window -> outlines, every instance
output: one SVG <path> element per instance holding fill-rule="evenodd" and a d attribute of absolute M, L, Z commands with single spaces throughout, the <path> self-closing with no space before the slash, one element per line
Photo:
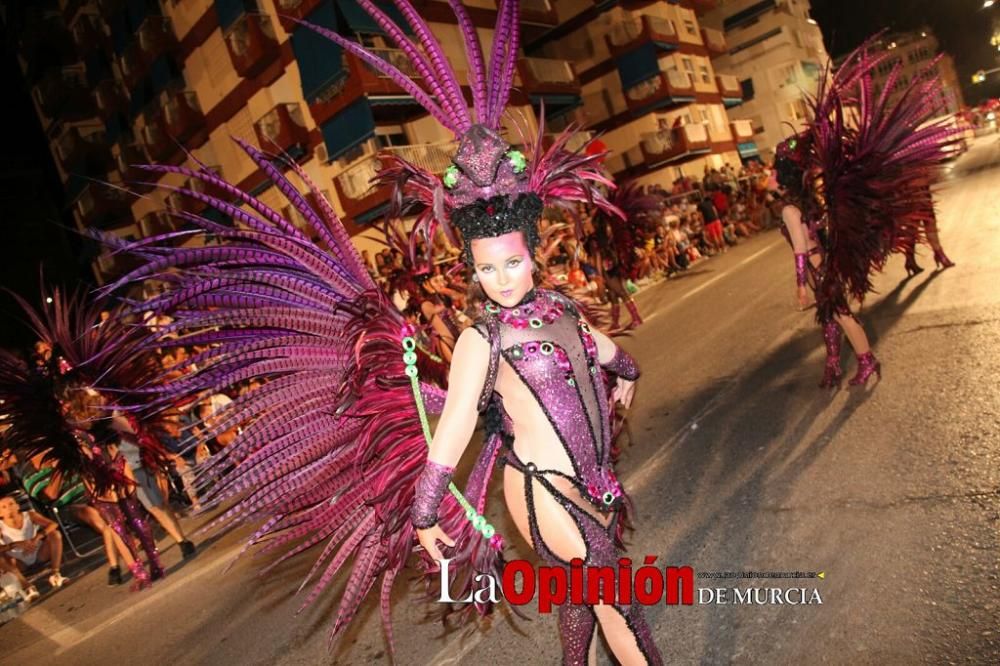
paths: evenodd
<path fill-rule="evenodd" d="M 694 21 L 690 19 L 684 19 L 685 30 L 688 34 L 693 35 L 697 35 L 697 30 Z"/>
<path fill-rule="evenodd" d="M 690 58 L 682 58 L 682 61 L 685 71 L 693 75 L 695 71 L 693 63 Z"/>
<path fill-rule="evenodd" d="M 707 84 L 711 82 L 711 75 L 709 69 L 707 65 L 699 65 L 699 69 L 702 81 L 702 82 Z"/>
<path fill-rule="evenodd" d="M 741 81 L 740 82 L 744 102 L 754 99 L 755 91 L 752 77 Z"/>
<path fill-rule="evenodd" d="M 409 145 L 409 141 L 405 132 L 401 126 L 380 126 L 376 128 L 376 137 L 377 145 L 379 149 L 395 146 Z"/>
<path fill-rule="evenodd" d="M 788 104 L 789 115 L 793 121 L 798 121 L 805 120 L 807 116 L 805 103 L 800 99 L 796 99 Z"/>

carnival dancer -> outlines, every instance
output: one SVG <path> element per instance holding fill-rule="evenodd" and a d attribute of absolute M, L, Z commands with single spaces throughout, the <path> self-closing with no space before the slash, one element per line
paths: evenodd
<path fill-rule="evenodd" d="M 842 375 L 840 355 L 841 331 L 845 332 L 859 363 L 851 385 L 865 385 L 872 375 L 881 376 L 881 365 L 872 351 L 863 328 L 850 309 L 849 300 L 861 301 L 872 290 L 871 273 L 882 269 L 890 253 L 910 247 L 920 239 L 922 223 L 933 216 L 933 202 L 927 195 L 927 178 L 947 157 L 946 147 L 957 139 L 957 131 L 928 120 L 939 115 L 942 103 L 934 68 L 929 66 L 913 77 L 897 100 L 890 100 L 891 84 L 878 95 L 873 94 L 872 71 L 887 56 L 871 54 L 874 37 L 852 53 L 835 72 L 827 69 L 821 78 L 815 98 L 810 100 L 813 119 L 804 131 L 778 145 L 774 164 L 783 204 L 784 233 L 794 252 L 798 303 L 802 308 L 809 306 L 809 288 L 814 295 L 818 321 L 822 327 L 827 356 L 821 388 L 838 386 Z M 899 79 L 901 66 L 897 65 L 890 75 L 890 83 Z M 849 125 L 845 120 L 853 115 L 857 122 Z"/>
<path fill-rule="evenodd" d="M 616 564 L 626 500 L 610 466 L 609 401 L 602 383 L 607 371 L 618 377 L 613 397 L 630 404 L 638 371 L 630 356 L 587 325 L 569 299 L 533 286 L 532 268 L 539 217 L 545 205 L 586 203 L 615 211 L 597 187 L 613 185 L 599 171 L 600 154 L 567 150 L 568 130 L 543 150 L 540 132 L 524 131 L 525 153 L 515 150 L 498 134 L 514 78 L 519 40 L 518 2 L 502 0 L 488 69 L 467 9 L 452 0 L 467 54 L 472 110 L 440 44 L 408 0 L 395 2 L 420 45 L 414 43 L 373 1 L 359 2 L 409 60 L 420 78 L 415 80 L 361 45 L 320 27 L 309 26 L 393 79 L 460 140 L 453 162 L 440 178 L 393 155 L 383 155 L 379 181 L 394 186 L 391 215 L 416 213 L 414 232 L 429 240 L 440 226 L 454 247 L 463 247 L 483 298 L 477 326 L 459 335 L 447 393 L 419 381 L 411 328 L 374 283 L 335 213 L 297 163 L 239 143 L 307 222 L 307 234 L 264 203 L 230 185 L 209 169 L 151 164 L 150 172 L 178 174 L 225 192 L 225 199 L 210 195 L 210 188 L 160 187 L 200 201 L 234 219 L 239 226 L 227 226 L 179 209 L 170 212 L 216 239 L 212 246 L 173 247 L 174 234 L 138 243 L 108 239 L 116 247 L 134 252 L 145 264 L 109 287 L 170 273 L 170 290 L 136 308 L 176 316 L 152 345 L 209 344 L 195 371 L 164 385 L 161 404 L 257 376 L 268 379 L 224 408 L 204 436 L 252 420 L 235 441 L 206 462 L 203 478 L 221 477 L 204 498 L 207 507 L 234 500 L 212 526 L 261 520 L 248 545 L 267 543 L 264 552 L 291 546 L 274 564 L 325 541 L 310 577 L 316 582 L 305 603 L 310 603 L 348 563 L 352 564 L 331 631 L 338 637 L 379 578 L 383 621 L 392 648 L 390 605 L 392 584 L 420 539 L 427 582 L 437 590 L 438 539 L 448 541 L 454 593 L 461 598 L 475 588 L 478 574 L 501 574 L 503 541 L 483 516 L 490 472 L 504 445 L 509 508 L 522 533 L 547 561 L 561 566 L 577 556 L 587 563 Z M 600 625 L 617 658 L 626 663 L 661 663 L 638 604 L 616 604 L 562 607 L 559 620 L 565 663 L 584 664 Z M 488 434 L 462 497 L 449 487 L 450 470 L 468 443 L 478 413 L 488 411 Z M 461 610 L 487 612 L 493 602 L 478 598 Z M 294 172 L 314 196 L 304 198 L 288 177 Z M 432 440 L 426 413 L 443 414 Z"/>
<path fill-rule="evenodd" d="M 929 216 L 922 221 L 923 229 L 923 234 L 932 250 L 936 269 L 947 269 L 955 265 L 945 253 L 939 237 L 936 212 L 933 205 L 933 196 L 930 183 L 930 178 L 928 178 L 925 187 L 925 196 L 930 199 Z M 916 241 L 907 243 L 905 250 L 905 269 L 908 277 L 919 274 L 924 270 L 916 261 Z"/>

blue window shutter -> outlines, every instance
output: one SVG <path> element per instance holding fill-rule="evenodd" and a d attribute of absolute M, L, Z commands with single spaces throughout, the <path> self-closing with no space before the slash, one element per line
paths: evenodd
<path fill-rule="evenodd" d="M 623 89 L 629 88 L 660 73 L 656 45 L 648 43 L 618 58 L 617 63 Z"/>
<path fill-rule="evenodd" d="M 327 149 L 328 160 L 333 160 L 352 148 L 375 135 L 375 121 L 368 100 L 362 97 L 347 107 L 321 126 L 321 132 Z"/>
<path fill-rule="evenodd" d="M 358 4 L 357 0 L 336 0 L 337 4 L 350 32 L 366 34 L 386 34 L 369 14 Z M 402 14 L 393 2 L 377 1 L 376 6 L 387 14 L 388 18 L 407 33 L 412 34 L 412 30 Z"/>
<path fill-rule="evenodd" d="M 312 102 L 322 90 L 340 78 L 347 75 L 343 65 L 341 47 L 317 32 L 304 26 L 297 26 L 291 36 L 292 47 L 299 67 L 303 96 L 307 102 Z M 329 0 L 319 6 L 304 19 L 309 22 L 335 31 L 339 28 L 333 0 Z"/>

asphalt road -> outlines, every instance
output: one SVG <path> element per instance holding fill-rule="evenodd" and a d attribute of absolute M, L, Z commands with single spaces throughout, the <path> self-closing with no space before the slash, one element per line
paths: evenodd
<path fill-rule="evenodd" d="M 658 555 L 657 564 L 690 565 L 697 571 L 824 571 L 824 580 L 697 581 L 697 587 L 816 587 L 822 604 L 650 606 L 646 612 L 667 663 L 832 664 L 1000 663 L 1000 288 L 1000 141 L 996 135 L 981 138 L 955 165 L 939 196 L 942 240 L 957 267 L 936 273 L 927 249 L 921 251 L 925 272 L 906 281 L 901 257 L 893 259 L 861 313 L 885 375 L 875 387 L 827 392 L 817 389 L 825 353 L 811 314 L 795 310 L 792 255 L 777 232 L 766 233 L 638 295 L 648 323 L 620 342 L 639 359 L 643 372 L 631 415 L 631 438 L 618 469 L 638 508 L 637 530 L 630 535 L 630 556 Z M 105 585 L 103 569 L 79 577 L 66 589 L 49 597 L 0 630 L 0 664 L 249 664 L 386 663 L 388 659 L 375 606 L 370 604 L 332 654 L 325 641 L 332 607 L 330 596 L 295 616 L 303 595 L 293 596 L 311 558 L 300 558 L 263 579 L 254 575 L 260 563 L 246 557 L 224 574 L 245 533 L 234 533 L 201 545 L 200 557 L 182 566 L 175 546 L 166 551 L 169 578 L 139 595 Z M 527 609 L 532 621 L 511 622 L 502 614 L 472 630 L 446 632 L 423 621 L 423 609 L 408 601 L 405 581 L 399 585 L 394 614 L 397 664 L 558 664 L 560 654 L 554 616 Z M 507 558 L 531 556 L 495 498 L 488 513 L 512 543 Z M 847 378 L 854 373 L 854 358 L 844 363 Z"/>

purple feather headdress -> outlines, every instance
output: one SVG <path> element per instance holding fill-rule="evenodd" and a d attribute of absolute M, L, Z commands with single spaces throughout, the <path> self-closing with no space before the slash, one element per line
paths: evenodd
<path fill-rule="evenodd" d="M 366 50 L 363 46 L 321 26 L 302 22 L 389 77 L 416 99 L 441 125 L 452 131 L 460 144 L 452 162 L 441 178 L 394 155 L 384 155 L 376 181 L 393 189 L 389 216 L 417 214 L 409 251 L 414 255 L 416 240 L 422 234 L 429 242 L 440 227 L 453 246 L 464 246 L 466 262 L 472 262 L 468 244 L 473 239 L 499 236 L 517 230 L 523 231 L 532 251 L 537 243 L 535 228 L 544 207 L 585 201 L 613 214 L 621 214 L 605 197 L 599 186 L 615 187 L 600 169 L 601 154 L 587 155 L 586 145 L 571 153 L 565 147 L 578 128 L 567 128 L 546 151 L 541 146 L 541 128 L 535 140 L 522 137 L 529 158 L 501 137 L 501 122 L 513 84 L 519 40 L 519 3 L 515 0 L 500 0 L 488 68 L 474 25 L 459 0 L 448 0 L 460 27 L 469 68 L 472 108 L 468 106 L 457 77 L 432 30 L 408 0 L 393 0 L 419 41 L 415 44 L 372 0 L 358 0 L 360 4 L 411 62 L 422 84 L 404 74 L 396 65 Z"/>

